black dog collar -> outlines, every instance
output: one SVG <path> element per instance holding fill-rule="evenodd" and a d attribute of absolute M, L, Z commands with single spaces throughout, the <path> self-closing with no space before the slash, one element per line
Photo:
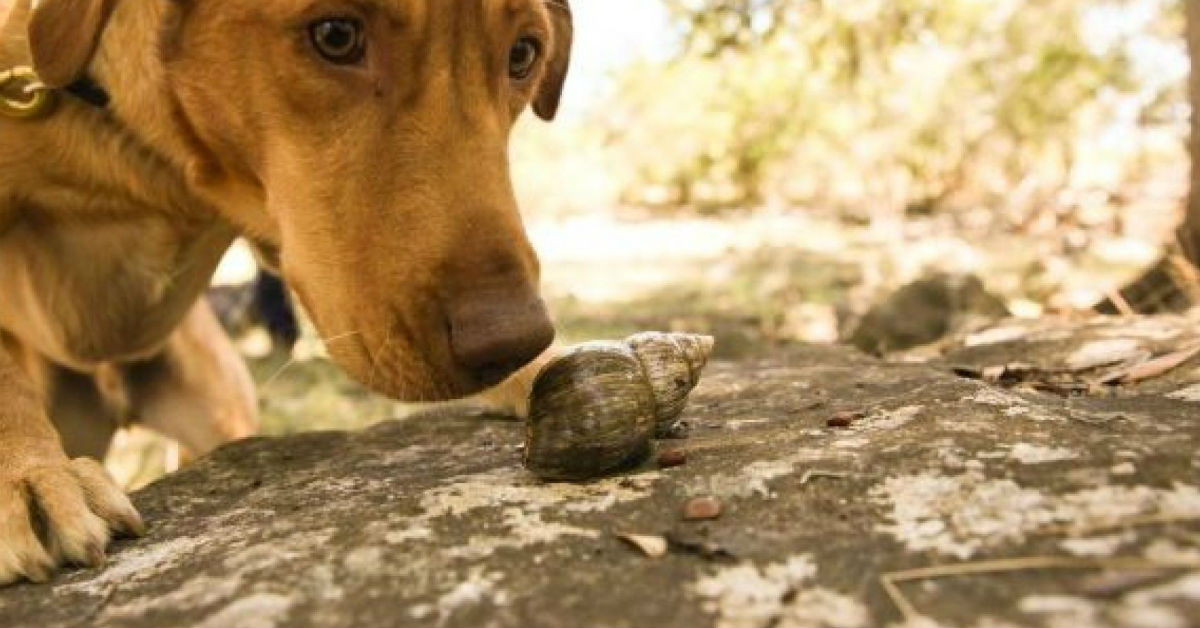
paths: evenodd
<path fill-rule="evenodd" d="M 63 90 L 90 105 L 97 108 L 103 109 L 108 106 L 110 99 L 108 92 L 91 78 L 87 76 L 85 76 L 66 86 Z"/>

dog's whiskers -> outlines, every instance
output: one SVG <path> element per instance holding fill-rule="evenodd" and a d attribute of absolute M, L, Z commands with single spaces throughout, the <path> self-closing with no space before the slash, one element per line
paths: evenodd
<path fill-rule="evenodd" d="M 260 392 L 265 392 L 290 368 L 297 364 L 298 360 L 294 357 L 290 357 L 287 361 L 274 372 L 260 387 Z M 343 340 L 357 335 L 361 336 L 361 331 L 352 331 L 322 340 L 327 345 L 333 342 Z"/>
<path fill-rule="evenodd" d="M 381 346 L 377 353 L 368 355 L 371 361 L 371 372 L 368 379 L 367 388 L 374 389 L 375 378 L 379 369 L 379 362 L 388 349 L 392 339 L 392 330 L 389 329 Z"/>
<path fill-rule="evenodd" d="M 296 364 L 297 360 L 293 357 L 291 357 L 268 378 L 260 387 L 260 392 L 265 393 L 279 378 L 285 371 Z"/>
<path fill-rule="evenodd" d="M 334 342 L 344 340 L 354 336 L 361 336 L 363 332 L 359 331 L 352 331 L 341 334 L 327 338 L 322 338 L 322 341 L 327 345 Z"/>

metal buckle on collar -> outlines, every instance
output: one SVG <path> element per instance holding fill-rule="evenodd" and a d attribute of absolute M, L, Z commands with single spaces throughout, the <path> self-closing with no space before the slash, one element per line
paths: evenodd
<path fill-rule="evenodd" d="M 0 72 L 0 115 L 16 118 L 33 118 L 49 112 L 55 101 L 53 90 L 43 83 L 31 66 L 18 66 Z"/>

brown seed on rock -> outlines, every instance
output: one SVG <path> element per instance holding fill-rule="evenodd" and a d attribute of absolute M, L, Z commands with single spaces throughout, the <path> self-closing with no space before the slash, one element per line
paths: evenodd
<path fill-rule="evenodd" d="M 841 428 L 849 427 L 857 420 L 865 417 L 865 413 L 858 411 L 839 411 L 831 416 L 827 421 L 827 426 Z"/>
<path fill-rule="evenodd" d="M 685 450 L 677 449 L 662 451 L 657 458 L 658 466 L 662 468 L 671 468 L 684 465 L 687 461 L 687 454 Z"/>
<path fill-rule="evenodd" d="M 711 520 L 718 518 L 721 514 L 722 510 L 721 503 L 714 497 L 706 496 L 690 499 L 684 504 L 683 511 L 683 519 L 687 521 Z"/>

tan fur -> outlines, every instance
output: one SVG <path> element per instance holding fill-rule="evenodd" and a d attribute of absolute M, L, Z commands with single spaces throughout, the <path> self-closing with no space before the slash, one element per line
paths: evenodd
<path fill-rule="evenodd" d="M 102 111 L 63 94 L 53 115 L 33 120 L 0 119 L 0 527 L 0 582 L 46 578 L 57 564 L 98 562 L 112 532 L 139 533 L 138 514 L 97 464 L 74 455 L 101 456 L 113 431 L 126 421 L 140 421 L 180 440 L 197 454 L 257 428 L 253 390 L 246 370 L 205 304 L 196 303 L 224 250 L 242 234 L 277 261 L 339 363 L 363 382 L 398 399 L 435 401 L 474 393 L 533 357 L 551 340 L 545 312 L 537 296 L 538 264 L 524 234 L 509 179 L 506 146 L 512 123 L 531 103 L 542 118 L 553 118 L 569 57 L 571 18 L 564 0 L 375 0 L 321 3 L 288 0 L 0 0 L 0 69 L 31 63 L 49 85 L 65 86 L 87 72 L 113 99 Z M 336 68 L 318 56 L 307 40 L 307 24 L 319 18 L 350 16 L 365 23 L 368 43 L 362 65 Z M 529 80 L 509 79 L 508 50 L 522 36 L 537 37 L 545 53 Z M 530 378 L 523 375 L 499 390 L 502 397 L 521 398 Z M 34 531 L 35 518 L 46 523 L 41 539 Z"/>

